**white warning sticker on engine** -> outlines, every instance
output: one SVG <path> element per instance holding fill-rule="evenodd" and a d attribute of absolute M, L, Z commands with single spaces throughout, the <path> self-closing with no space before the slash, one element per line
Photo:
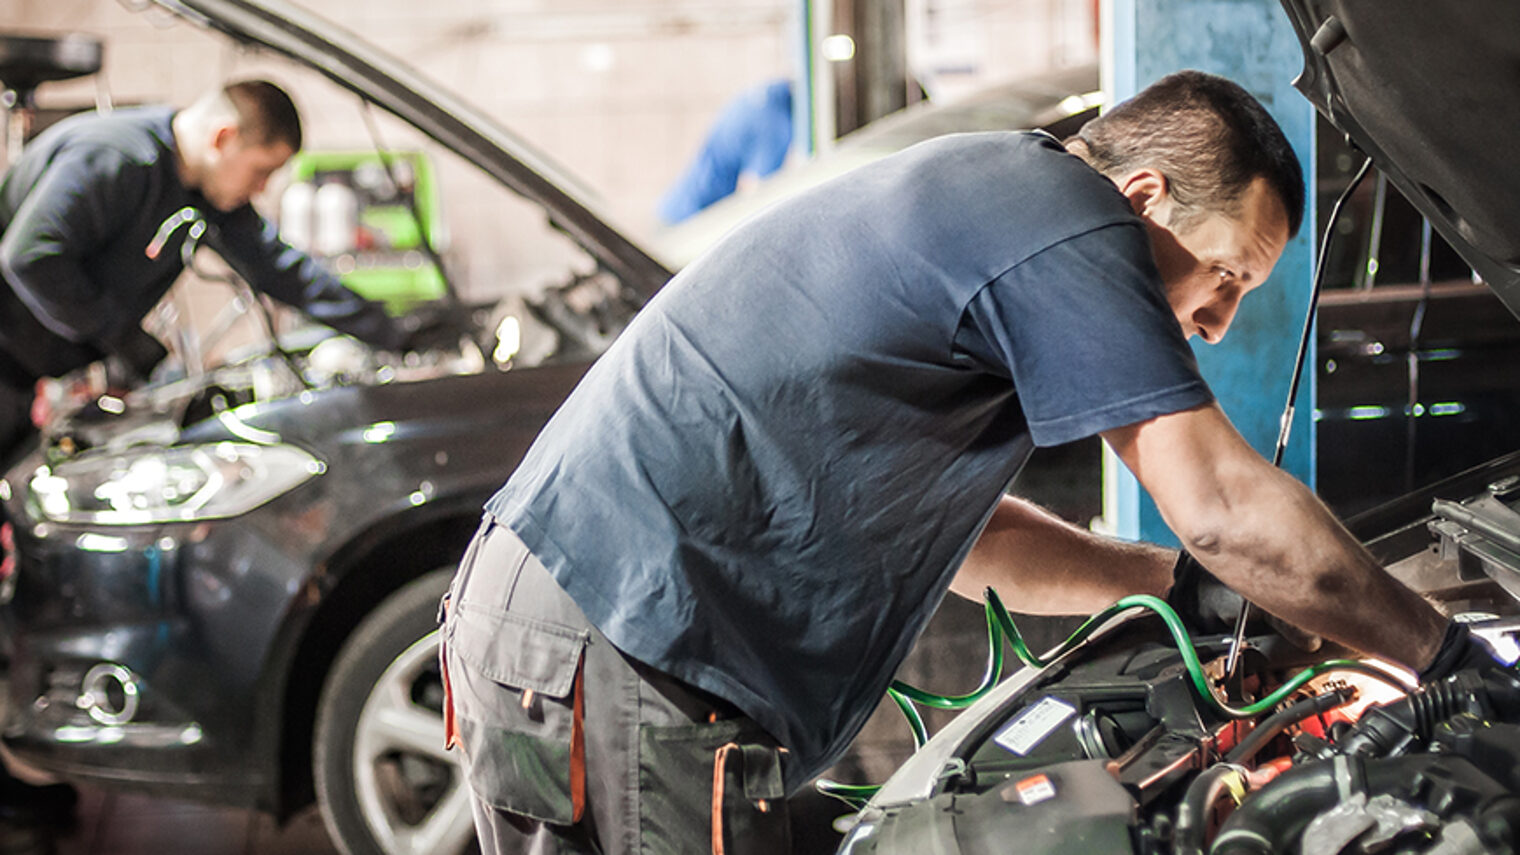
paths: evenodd
<path fill-rule="evenodd" d="M 1017 755 L 1025 756 L 1059 726 L 1076 712 L 1076 708 L 1067 702 L 1048 696 L 1028 707 L 994 736 L 994 742 Z"/>

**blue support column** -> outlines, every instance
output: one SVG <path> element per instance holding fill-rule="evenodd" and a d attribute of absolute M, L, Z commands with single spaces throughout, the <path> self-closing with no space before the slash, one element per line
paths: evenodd
<path fill-rule="evenodd" d="M 1299 234 L 1287 246 L 1269 281 L 1246 298 L 1225 340 L 1215 347 L 1193 340 L 1201 368 L 1229 418 L 1256 449 L 1269 459 L 1275 446 L 1312 282 L 1315 225 L 1313 170 L 1315 114 L 1311 105 L 1290 85 L 1303 63 L 1299 44 L 1278 0 L 1104 0 L 1102 11 L 1105 28 L 1104 83 L 1112 104 L 1171 72 L 1191 67 L 1229 77 L 1256 96 L 1276 119 L 1305 166 L 1309 205 Z M 1129 472 L 1105 448 L 1104 475 L 1105 515 L 1109 528 L 1122 537 L 1177 544 L 1154 505 Z M 1314 469 L 1313 403 L 1315 358 L 1311 349 L 1300 389 L 1284 469 L 1312 486 Z"/>

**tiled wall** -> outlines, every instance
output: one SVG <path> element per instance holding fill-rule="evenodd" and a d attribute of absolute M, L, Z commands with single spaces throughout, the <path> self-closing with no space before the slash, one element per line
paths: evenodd
<path fill-rule="evenodd" d="M 362 35 L 463 96 L 542 149 L 599 193 L 619 222 L 638 235 L 654 228 L 655 201 L 695 151 L 710 121 L 733 93 L 793 69 L 798 0 L 436 0 L 304 0 L 309 9 Z M 921 21 L 911 38 L 928 85 L 953 95 L 973 80 L 989 80 L 1093 58 L 1089 0 L 911 0 L 910 19 Z M 0 27 L 36 31 L 83 31 L 107 42 L 104 82 L 118 102 L 188 102 L 224 77 L 262 73 L 264 61 L 158 15 L 130 13 L 114 0 L 5 0 L 0 3 Z M 500 202 L 469 190 L 472 180 L 454 181 L 445 164 L 442 183 L 457 261 L 463 270 L 491 271 L 490 281 L 522 283 L 563 261 L 494 208 Z M 314 145 L 368 147 L 371 143 L 350 100 L 325 87 L 296 87 Z M 76 106 L 94 103 L 99 80 L 48 84 L 39 95 L 43 105 Z M 913 17 L 913 9 L 932 6 L 932 14 Z"/>
<path fill-rule="evenodd" d="M 466 98 L 545 151 L 600 193 L 617 215 L 635 229 L 651 225 L 654 202 L 696 148 L 706 126 L 726 98 L 749 85 L 787 72 L 791 64 L 793 0 L 493 0 L 433 0 L 309 0 L 308 7 L 360 34 Z M 105 79 L 118 102 L 188 102 L 225 76 L 259 73 L 260 61 L 182 25 L 156 29 L 152 17 L 128 12 L 111 0 L 8 0 L 0 5 L 0 25 L 34 31 L 80 30 L 107 40 Z M 311 138 L 332 145 L 368 146 L 368 138 L 353 109 L 328 109 L 332 92 L 319 89 L 293 92 L 303 110 Z M 470 235 L 470 224 L 485 220 L 470 209 L 474 200 L 465 194 L 445 204 L 457 244 L 492 245 L 491 235 Z M 43 104 L 72 105 L 94 102 L 94 82 L 48 83 L 38 95 Z"/>

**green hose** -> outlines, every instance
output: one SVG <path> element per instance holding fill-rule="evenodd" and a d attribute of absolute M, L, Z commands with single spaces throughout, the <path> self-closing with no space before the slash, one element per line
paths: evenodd
<path fill-rule="evenodd" d="M 1190 637 L 1177 614 L 1163 599 L 1149 595 L 1134 595 L 1123 598 L 1086 620 L 1044 660 L 1032 653 L 995 591 L 989 587 L 985 592 L 989 629 L 989 641 L 994 650 L 982 683 L 976 690 L 964 696 L 944 696 L 926 692 L 898 681 L 892 684 L 892 689 L 923 705 L 941 709 L 962 709 L 984 696 L 1001 677 L 1001 641 L 1006 638 L 1021 661 L 1030 666 L 1043 667 L 1082 643 L 1100 626 L 1118 613 L 1137 607 L 1149 609 L 1160 616 L 1175 641 L 1194 688 L 1200 699 L 1228 718 L 1244 718 L 1254 716 L 1277 705 L 1315 677 L 1332 670 L 1349 670 L 1367 673 L 1387 681 L 1388 673 L 1357 661 L 1344 659 L 1330 660 L 1305 669 L 1265 698 L 1240 708 L 1229 706 L 1214 695 Z"/>

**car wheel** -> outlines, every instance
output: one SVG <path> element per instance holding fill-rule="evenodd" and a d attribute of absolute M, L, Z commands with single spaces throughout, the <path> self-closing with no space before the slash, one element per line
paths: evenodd
<path fill-rule="evenodd" d="M 454 757 L 443 749 L 442 684 L 438 664 L 437 605 L 451 578 L 452 568 L 433 571 L 393 593 L 362 621 L 343 646 L 324 685 L 317 712 L 314 745 L 315 788 L 323 819 L 335 843 L 348 855 L 457 855 L 478 852 L 467 789 Z"/>

